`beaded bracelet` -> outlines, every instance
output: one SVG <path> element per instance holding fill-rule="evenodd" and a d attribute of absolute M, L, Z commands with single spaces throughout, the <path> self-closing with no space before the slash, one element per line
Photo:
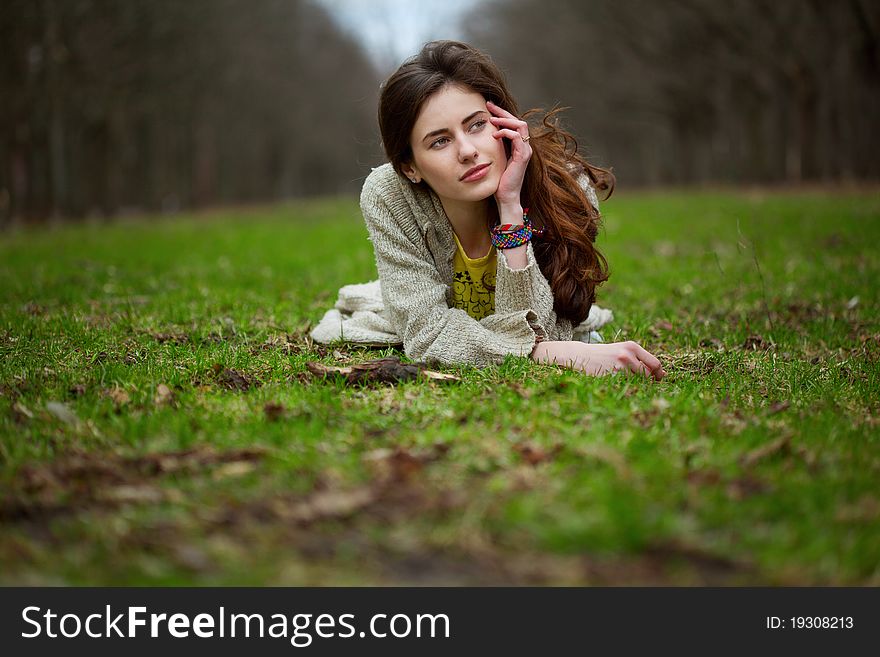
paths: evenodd
<path fill-rule="evenodd" d="M 532 227 L 528 217 L 528 207 L 523 211 L 523 224 L 503 224 L 495 226 L 492 230 L 491 242 L 497 249 L 506 249 L 519 247 L 531 241 L 533 236 L 542 236 L 546 229 L 536 229 Z"/>

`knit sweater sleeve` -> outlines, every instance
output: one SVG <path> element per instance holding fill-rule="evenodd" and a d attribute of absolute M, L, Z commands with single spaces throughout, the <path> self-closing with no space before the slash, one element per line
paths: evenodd
<path fill-rule="evenodd" d="M 527 245 L 527 264 L 523 269 L 515 270 L 510 268 L 503 250 L 499 251 L 496 281 L 495 304 L 496 312 L 506 313 L 529 308 L 536 313 L 537 323 L 543 328 L 550 339 L 569 339 L 571 331 L 568 320 L 560 322 L 554 310 L 554 299 L 551 286 L 541 271 L 536 261 L 532 244 L 530 241 Z M 581 174 L 577 180 L 591 204 L 598 210 L 598 200 L 586 174 Z"/>
<path fill-rule="evenodd" d="M 542 273 L 535 258 L 532 243 L 526 244 L 527 254 L 527 267 L 516 270 L 510 268 L 503 250 L 498 250 L 498 262 L 496 278 L 495 303 L 495 313 L 508 313 L 530 309 L 536 314 L 536 323 L 542 328 L 545 335 L 551 333 L 557 321 L 556 313 L 553 309 L 554 299 L 550 285 Z"/>
<path fill-rule="evenodd" d="M 365 184 L 361 197 L 361 207 L 373 246 L 382 289 L 383 303 L 389 319 L 401 338 L 407 356 L 416 360 L 446 364 L 462 363 L 480 366 L 501 362 L 507 354 L 529 357 L 537 341 L 547 337 L 535 311 L 515 301 L 477 322 L 463 310 L 449 307 L 446 297 L 447 287 L 413 221 L 403 226 L 387 199 L 374 185 Z M 517 295 L 511 292 L 510 298 L 515 299 Z M 525 285 L 515 282 L 512 287 Z"/>

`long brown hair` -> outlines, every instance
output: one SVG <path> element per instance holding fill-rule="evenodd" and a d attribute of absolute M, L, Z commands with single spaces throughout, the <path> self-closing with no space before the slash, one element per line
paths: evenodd
<path fill-rule="evenodd" d="M 560 127 L 557 108 L 548 112 L 539 109 L 529 110 L 523 118 L 544 113 L 539 125 L 530 125 L 532 153 L 523 182 L 521 201 L 535 224 L 546 227 L 545 235 L 533 243 L 535 258 L 552 289 L 556 314 L 576 325 L 585 320 L 595 299 L 596 287 L 606 281 L 610 274 L 606 259 L 594 246 L 601 218 L 577 180 L 586 174 L 592 186 L 608 198 L 613 191 L 615 179 L 610 171 L 591 165 L 578 154 L 577 142 L 571 134 Z M 447 84 L 458 84 L 475 91 L 516 116 L 520 116 L 517 104 L 508 90 L 504 74 L 488 55 L 462 42 L 445 40 L 426 43 L 418 54 L 405 61 L 382 86 L 378 114 L 380 130 L 387 157 L 398 173 L 414 158 L 410 144 L 411 132 L 425 101 Z"/>

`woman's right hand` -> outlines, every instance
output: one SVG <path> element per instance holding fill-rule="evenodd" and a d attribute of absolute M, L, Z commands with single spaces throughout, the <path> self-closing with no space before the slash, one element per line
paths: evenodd
<path fill-rule="evenodd" d="M 659 360 L 634 341 L 611 343 L 599 343 L 591 344 L 578 341 L 548 341 L 537 344 L 532 353 L 532 359 L 539 363 L 558 364 L 593 375 L 599 376 L 620 371 L 627 371 L 661 380 L 666 374 Z"/>

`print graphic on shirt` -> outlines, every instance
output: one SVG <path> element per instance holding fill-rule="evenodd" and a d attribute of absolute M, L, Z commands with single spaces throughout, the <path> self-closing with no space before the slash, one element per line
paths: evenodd
<path fill-rule="evenodd" d="M 453 278 L 453 303 L 454 307 L 464 310 L 472 317 L 478 320 L 494 313 L 495 271 L 486 271 L 480 281 L 474 281 L 469 271 L 456 271 Z"/>

